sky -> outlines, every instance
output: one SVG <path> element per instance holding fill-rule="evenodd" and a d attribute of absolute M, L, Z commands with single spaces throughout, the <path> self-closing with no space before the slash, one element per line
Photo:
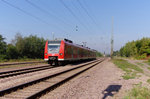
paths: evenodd
<path fill-rule="evenodd" d="M 53 39 L 53 33 L 55 38 L 67 38 L 78 44 L 82 44 L 82 42 L 86 42 L 86 46 L 99 51 L 103 53 L 110 53 L 110 43 L 112 30 L 112 26 L 113 26 L 114 40 L 114 51 L 119 50 L 127 42 L 140 39 L 144 37 L 150 37 L 150 0 L 0 0 L 0 33 L 5 39 L 6 43 L 11 43 L 12 39 L 14 39 L 16 34 L 19 33 L 24 37 L 31 35 L 35 35 L 39 37 L 42 37 L 46 39 Z M 113 25 L 112 24 L 112 16 L 113 18 Z"/>

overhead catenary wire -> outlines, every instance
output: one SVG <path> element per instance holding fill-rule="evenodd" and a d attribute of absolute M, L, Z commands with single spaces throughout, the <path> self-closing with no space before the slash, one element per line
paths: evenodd
<path fill-rule="evenodd" d="M 44 9 L 32 2 L 30 1 L 32 0 L 25 0 L 26 2 L 35 8 L 46 14 L 51 17 L 51 16 L 60 21 L 68 26 L 69 26 L 73 25 L 65 22 L 68 22 L 61 19 L 57 16 Z M 69 32 L 65 32 L 66 35 L 69 35 L 67 33 Z"/>
<path fill-rule="evenodd" d="M 82 11 L 80 10 L 79 7 L 76 6 L 74 2 L 72 2 L 73 6 L 79 11 L 80 15 L 84 14 L 80 12 Z M 90 24 L 87 26 L 91 27 L 89 28 L 92 29 L 96 34 L 96 30 L 91 26 L 89 26 L 91 24 L 87 23 Z M 89 21 L 85 18 L 87 17 L 83 16 L 84 17 L 84 21 L 85 19 L 88 23 Z"/>
<path fill-rule="evenodd" d="M 43 20 L 36 16 L 35 16 L 32 14 L 14 5 L 4 0 L 1 0 L 1 1 L 10 6 L 26 14 L 27 15 L 28 15 L 39 21 L 44 22 L 42 23 L 49 24 L 47 22 Z"/>
<path fill-rule="evenodd" d="M 72 24 L 67 23 L 63 20 L 61 19 L 57 16 L 42 8 L 29 0 L 25 0 L 26 2 L 35 8 L 48 15 L 51 17 L 55 18 L 56 19 L 69 26 Z"/>
<path fill-rule="evenodd" d="M 87 2 L 84 1 L 86 0 L 82 0 L 83 3 L 81 4 L 84 5 L 84 8 L 90 11 L 90 12 L 93 16 L 93 18 L 96 18 L 95 14 L 93 12 L 90 8 L 88 4 L 87 6 Z M 97 24 L 97 21 L 96 22 Z"/>
<path fill-rule="evenodd" d="M 81 15 L 82 15 L 81 10 L 76 6 L 74 2 L 72 2 L 72 3 L 75 8 L 76 9 L 77 9 L 80 14 Z M 88 25 L 88 27 L 92 28 L 93 31 L 96 32 L 95 29 L 94 29 Z M 84 21 L 85 20 L 88 22 L 85 16 L 83 16 L 84 17 Z"/>
<path fill-rule="evenodd" d="M 104 33 L 105 33 L 103 29 L 100 27 L 99 27 L 98 23 L 98 19 L 97 21 L 96 18 L 93 13 L 91 16 L 91 12 L 92 12 L 89 8 L 90 7 L 86 4 L 85 0 L 76 0 L 80 6 L 91 20 L 93 22 L 91 23 L 95 23 L 93 24 L 98 28 L 96 29 L 100 29 L 101 28 L 101 32 Z M 89 9 L 90 10 L 90 14 L 89 11 Z M 82 4 L 82 2 L 83 2 L 83 3 Z M 99 32 L 99 31 L 98 30 L 98 32 Z"/>
<path fill-rule="evenodd" d="M 86 29 L 84 30 L 88 30 L 88 33 L 90 31 L 81 21 L 76 15 L 77 14 L 73 14 L 75 13 L 62 1 L 64 0 L 59 0 L 61 3 L 72 15 L 80 24 L 81 25 Z"/>
<path fill-rule="evenodd" d="M 96 16 L 94 14 L 92 14 L 92 17 L 91 14 L 90 15 L 88 10 L 90 10 L 90 13 L 92 13 L 92 10 L 90 10 L 89 6 L 87 5 L 87 3 L 85 2 L 85 0 L 82 0 L 83 2 L 82 4 L 80 0 L 76 0 L 79 1 L 78 3 L 80 3 L 81 5 L 79 5 L 83 7 L 82 9 L 85 10 L 86 13 L 89 15 L 90 18 L 92 18 L 91 21 L 93 21 L 93 22 L 99 30 L 100 29 L 102 33 L 105 33 L 105 30 L 104 31 L 103 28 L 98 25 L 98 20 L 95 20 L 96 19 Z"/>
<path fill-rule="evenodd" d="M 45 21 L 42 19 L 24 10 L 8 2 L 4 0 L 1 0 L 2 2 L 16 9 L 29 16 L 47 25 L 52 25 L 50 24 L 46 21 Z M 56 27 L 62 30 L 63 31 L 65 31 L 60 28 L 56 26 L 53 27 Z"/>
<path fill-rule="evenodd" d="M 89 13 L 88 11 L 83 5 L 80 1 L 81 0 L 77 0 L 77 1 L 81 7 L 89 17 L 96 26 L 98 25 L 94 19 Z"/>
<path fill-rule="evenodd" d="M 98 24 L 98 20 L 95 21 L 96 17 L 94 13 L 92 13 L 93 11 L 91 10 L 90 9 L 86 2 L 84 1 L 86 0 L 81 0 L 83 1 L 82 5 L 86 6 L 84 8 L 89 10 L 86 11 L 90 10 L 90 14 L 91 12 L 92 14 L 91 18 L 92 17 L 93 20 L 94 18 L 94 22 L 96 23 L 97 28 L 101 28 L 101 30 L 103 33 L 105 32 L 102 27 L 99 26 Z"/>

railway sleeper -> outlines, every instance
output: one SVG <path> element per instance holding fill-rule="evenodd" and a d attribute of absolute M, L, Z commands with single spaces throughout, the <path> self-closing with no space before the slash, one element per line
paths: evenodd
<path fill-rule="evenodd" d="M 33 83 L 29 85 L 28 84 L 24 84 L 29 87 L 24 88 L 26 87 L 22 87 L 20 91 L 19 89 L 17 92 L 13 92 L 10 94 L 4 95 L 4 98 L 6 95 L 6 97 L 10 95 L 10 96 L 12 95 L 13 97 L 13 93 L 16 93 L 17 95 L 18 92 L 25 93 L 27 92 L 28 94 L 28 96 L 32 96 L 34 97 L 33 93 L 31 92 L 35 91 L 34 92 L 36 91 L 37 93 L 37 91 L 42 89 L 43 91 L 48 90 L 50 90 L 56 87 L 58 85 L 59 87 L 59 84 L 60 86 L 62 79 L 64 83 L 66 80 L 71 78 L 75 76 L 76 74 L 75 75 L 73 74 L 72 73 L 76 72 L 75 71 L 77 72 L 78 70 L 73 71 L 75 72 L 73 72 L 70 70 L 79 69 L 79 67 L 84 67 L 84 68 L 87 66 L 84 66 L 90 64 L 88 63 L 85 64 L 78 67 L 73 68 L 74 69 L 67 70 L 63 72 L 56 74 L 55 75 L 56 76 L 58 77 L 54 78 L 51 78 L 55 76 L 53 75 L 53 76 L 48 77 L 40 79 L 42 80 L 42 81 L 38 83 L 37 82 L 40 80 L 36 80 L 36 82 L 35 81 L 33 85 Z M 70 73 L 71 73 L 71 75 L 74 75 L 69 78 L 66 78 L 70 75 Z M 96 63 L 96 64 L 93 62 L 91 62 L 91 64 L 94 63 L 95 65 L 99 63 L 101 62 Z M 70 72 L 68 76 L 67 72 Z M 83 69 L 80 73 L 84 71 Z M 42 86 L 40 85 L 41 83 L 42 85 Z M 58 75 L 61 74 L 63 75 Z M 2 92 L 1 94 L 3 95 Z M 50 87 L 51 89 L 49 89 Z M 57 85 L 56 84 L 57 82 Z M 30 86 L 31 85 L 33 86 Z"/>

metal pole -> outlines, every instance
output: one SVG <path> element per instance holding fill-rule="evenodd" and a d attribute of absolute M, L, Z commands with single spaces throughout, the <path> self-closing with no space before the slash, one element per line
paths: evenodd
<path fill-rule="evenodd" d="M 113 17 L 112 15 L 112 27 L 111 40 L 111 59 L 113 56 L 113 45 L 114 41 L 113 40 L 113 20 L 114 22 Z"/>
<path fill-rule="evenodd" d="M 53 39 L 54 41 L 54 32 L 52 32 Z"/>
<path fill-rule="evenodd" d="M 84 47 L 86 47 L 86 43 L 88 42 L 82 42 Z"/>

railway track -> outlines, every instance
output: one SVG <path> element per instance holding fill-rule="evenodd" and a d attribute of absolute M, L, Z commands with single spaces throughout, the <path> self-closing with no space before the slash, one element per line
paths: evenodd
<path fill-rule="evenodd" d="M 9 71 L 4 72 L 0 72 L 0 79 L 7 77 L 15 76 L 28 73 L 39 71 L 49 69 L 54 68 L 54 66 L 46 65 L 45 66 L 41 66 L 37 67 L 29 68 L 22 69 Z"/>
<path fill-rule="evenodd" d="M 6 89 L 0 91 L 0 97 L 3 98 L 7 99 L 8 98 L 20 98 L 33 99 L 38 98 L 50 91 L 54 89 L 64 83 L 76 76 L 89 69 L 95 66 L 103 61 L 105 59 L 100 59 L 102 60 L 97 60 L 90 62 L 86 63 L 82 65 L 65 70 L 57 73 L 52 74 L 48 76 L 43 77 L 29 82 L 14 86 L 10 88 Z"/>
<path fill-rule="evenodd" d="M 45 61 L 37 61 L 35 62 L 21 62 L 9 63 L 0 63 L 0 66 L 4 66 L 15 65 L 28 64 L 41 63 L 45 63 Z"/>

